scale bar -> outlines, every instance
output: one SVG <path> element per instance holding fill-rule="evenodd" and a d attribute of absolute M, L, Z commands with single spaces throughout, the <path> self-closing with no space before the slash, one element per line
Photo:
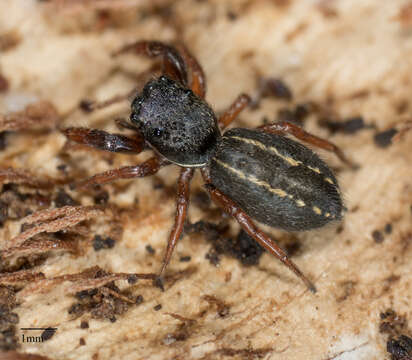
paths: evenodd
<path fill-rule="evenodd" d="M 19 328 L 22 330 L 57 330 L 57 328 L 48 327 L 46 328 Z"/>

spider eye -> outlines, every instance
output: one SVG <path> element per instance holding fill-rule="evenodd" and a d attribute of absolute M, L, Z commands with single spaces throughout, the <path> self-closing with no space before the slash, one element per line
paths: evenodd
<path fill-rule="evenodd" d="M 153 135 L 157 137 L 163 136 L 162 135 L 164 131 L 162 129 L 156 128 L 154 129 L 153 130 Z"/>
<path fill-rule="evenodd" d="M 139 124 L 138 114 L 134 112 L 132 112 L 130 116 L 130 121 L 135 124 Z"/>

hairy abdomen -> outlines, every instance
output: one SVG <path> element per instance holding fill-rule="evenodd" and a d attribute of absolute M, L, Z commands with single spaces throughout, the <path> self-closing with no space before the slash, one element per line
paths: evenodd
<path fill-rule="evenodd" d="M 269 134 L 258 130 L 240 129 L 232 129 L 225 133 L 210 164 L 210 172 L 212 183 L 239 205 L 248 215 L 265 224 L 291 231 L 305 230 L 320 227 L 333 220 L 341 220 L 343 207 L 339 189 L 336 179 L 331 171 L 323 161 L 312 151 L 299 143 L 279 135 Z"/>

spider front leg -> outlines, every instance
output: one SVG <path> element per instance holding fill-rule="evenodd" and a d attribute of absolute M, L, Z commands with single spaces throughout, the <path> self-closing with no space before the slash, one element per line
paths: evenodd
<path fill-rule="evenodd" d="M 162 67 L 163 73 L 173 79 L 178 81 L 185 86 L 190 87 L 192 91 L 200 97 L 204 98 L 206 91 L 206 79 L 202 68 L 194 56 L 189 52 L 187 48 L 182 45 L 179 52 L 175 47 L 156 41 L 139 41 L 125 46 L 112 54 L 115 56 L 128 52 L 134 52 L 139 55 L 144 55 L 151 58 L 162 56 Z M 190 84 L 188 80 L 188 72 L 190 72 Z"/>
<path fill-rule="evenodd" d="M 161 285 L 161 278 L 164 271 L 169 263 L 174 249 L 182 233 L 187 213 L 188 204 L 189 204 L 190 187 L 190 183 L 192 179 L 194 172 L 194 168 L 182 168 L 178 182 L 178 190 L 176 206 L 175 222 L 170 234 L 168 241 L 167 248 L 163 260 L 162 266 L 158 277 Z"/>
<path fill-rule="evenodd" d="M 70 127 L 62 130 L 63 133 L 68 139 L 80 144 L 86 145 L 92 147 L 102 150 L 121 153 L 130 153 L 137 154 L 144 150 L 145 146 L 143 135 L 135 130 L 134 138 L 130 138 L 120 134 L 113 134 L 100 130 L 94 129 Z"/>
<path fill-rule="evenodd" d="M 196 58 L 195 58 L 184 45 L 180 46 L 181 51 L 180 51 L 186 65 L 189 70 L 190 68 L 190 78 L 191 76 L 190 86 L 191 90 L 197 95 L 202 98 L 204 98 L 206 94 L 206 80 L 204 72 L 201 66 L 198 62 Z"/>
<path fill-rule="evenodd" d="M 317 291 L 314 285 L 288 257 L 286 253 L 266 234 L 257 227 L 252 220 L 237 204 L 211 184 L 211 181 L 208 172 L 203 167 L 202 174 L 206 184 L 206 188 L 210 194 L 213 201 L 227 213 L 235 218 L 246 233 L 259 243 L 262 246 L 281 261 L 303 281 L 311 292 L 315 293 Z"/>
<path fill-rule="evenodd" d="M 163 73 L 173 79 L 178 81 L 182 84 L 187 86 L 188 82 L 187 70 L 185 62 L 179 52 L 173 47 L 157 41 L 137 41 L 137 42 L 126 45 L 111 55 L 115 56 L 129 52 L 133 52 L 139 55 L 144 55 L 151 58 L 162 56 L 162 61 Z"/>
<path fill-rule="evenodd" d="M 327 140 L 321 138 L 311 134 L 307 132 L 300 127 L 294 124 L 284 121 L 273 123 L 274 124 L 263 125 L 257 128 L 269 133 L 280 134 L 290 134 L 298 139 L 303 141 L 307 143 L 325 150 L 335 153 L 338 158 L 344 163 L 354 169 L 358 168 L 358 165 L 357 165 L 348 159 L 340 148 Z"/>

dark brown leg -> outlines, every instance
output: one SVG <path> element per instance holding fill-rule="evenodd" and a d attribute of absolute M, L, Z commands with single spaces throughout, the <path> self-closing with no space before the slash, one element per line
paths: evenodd
<path fill-rule="evenodd" d="M 111 182 L 118 179 L 126 179 L 142 177 L 149 176 L 155 174 L 161 167 L 169 164 L 169 162 L 165 160 L 159 159 L 156 157 L 152 157 L 139 165 L 122 167 L 118 169 L 114 169 L 95 175 L 88 179 L 79 182 L 75 184 L 75 188 L 86 187 L 104 184 Z"/>
<path fill-rule="evenodd" d="M 216 188 L 210 183 L 210 179 L 208 173 L 202 169 L 202 174 L 206 182 L 206 187 L 215 203 L 221 207 L 225 212 L 234 217 L 245 231 L 262 246 L 281 261 L 303 281 L 312 293 L 316 293 L 316 288 L 312 282 L 308 279 L 305 276 L 293 262 L 288 257 L 284 251 L 278 246 L 275 243 L 269 236 L 259 229 L 256 226 L 251 218 L 235 203 L 228 197 Z"/>
<path fill-rule="evenodd" d="M 143 55 L 153 58 L 161 55 L 163 59 L 163 73 L 175 80 L 186 86 L 188 85 L 187 76 L 187 72 L 185 63 L 182 57 L 177 50 L 173 47 L 157 41 L 140 41 L 126 45 L 114 53 L 113 56 L 115 56 L 129 52 L 135 52 L 136 54 Z"/>
<path fill-rule="evenodd" d="M 220 117 L 218 122 L 219 126 L 222 130 L 226 128 L 250 102 L 251 98 L 246 94 L 240 94 L 232 104 L 228 110 Z"/>
<path fill-rule="evenodd" d="M 200 97 L 204 98 L 206 94 L 206 80 L 204 72 L 202 68 L 196 59 L 189 51 L 185 46 L 180 46 L 179 49 L 187 67 L 190 69 L 191 76 L 190 87 L 192 91 Z"/>
<path fill-rule="evenodd" d="M 291 123 L 284 121 L 273 123 L 274 124 L 264 125 L 257 128 L 269 133 L 280 134 L 290 134 L 298 139 L 325 150 L 335 153 L 340 160 L 352 168 L 356 168 L 359 167 L 348 159 L 346 157 L 341 149 L 332 143 L 326 140 L 311 134 L 307 132 L 300 127 Z"/>
<path fill-rule="evenodd" d="M 145 146 L 145 142 L 143 136 L 139 133 L 136 132 L 133 139 L 119 134 L 112 134 L 101 130 L 82 128 L 75 128 L 73 127 L 62 130 L 66 137 L 72 141 L 106 151 L 124 153 L 132 153 L 136 154 L 142 152 Z"/>
<path fill-rule="evenodd" d="M 173 251 L 182 233 L 189 203 L 190 183 L 194 173 L 194 169 L 190 168 L 182 168 L 178 182 L 178 192 L 176 210 L 175 218 L 175 222 L 170 234 L 168 241 L 166 252 L 163 259 L 163 263 L 159 274 L 159 278 L 161 277 L 165 269 L 170 261 Z"/>

